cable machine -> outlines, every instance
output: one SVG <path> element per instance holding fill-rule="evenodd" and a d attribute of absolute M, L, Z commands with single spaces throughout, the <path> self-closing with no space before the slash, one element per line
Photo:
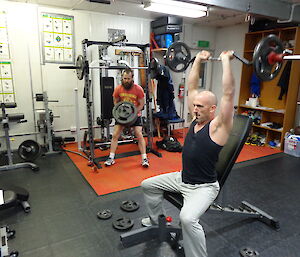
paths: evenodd
<path fill-rule="evenodd" d="M 92 106 L 93 102 L 91 99 L 91 89 L 92 87 L 90 79 L 89 80 L 90 69 L 113 69 L 117 70 L 127 68 L 123 65 L 117 66 L 89 66 L 89 63 L 87 59 L 87 53 L 88 47 L 92 45 L 107 46 L 123 46 L 136 47 L 142 50 L 144 57 L 144 63 L 145 67 L 129 67 L 132 69 L 146 69 L 146 85 L 145 89 L 146 103 L 146 112 L 147 144 L 146 149 L 148 153 L 152 153 L 161 158 L 161 154 L 153 149 L 153 132 L 152 117 L 151 102 L 148 85 L 150 72 L 148 66 L 146 58 L 146 51 L 150 44 L 141 44 L 123 43 L 95 41 L 89 41 L 87 38 L 82 41 L 83 58 L 82 59 L 82 69 L 78 70 L 82 73 L 84 81 L 84 96 L 86 99 L 86 105 L 88 125 L 87 136 L 89 145 L 88 150 L 86 146 L 83 151 L 89 158 L 90 161 L 99 168 L 102 168 L 99 162 L 99 158 L 95 158 L 95 146 L 93 126 L 93 115 Z"/>

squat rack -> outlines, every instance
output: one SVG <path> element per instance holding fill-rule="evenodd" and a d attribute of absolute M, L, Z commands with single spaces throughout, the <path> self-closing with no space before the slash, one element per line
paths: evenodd
<path fill-rule="evenodd" d="M 87 51 L 88 47 L 92 45 L 111 46 L 123 46 L 136 47 L 142 50 L 144 57 L 144 61 L 145 67 L 130 67 L 133 69 L 146 69 L 146 84 L 145 88 L 146 102 L 146 114 L 147 142 L 146 151 L 154 154 L 159 157 L 162 157 L 161 153 L 158 152 L 153 149 L 153 136 L 152 117 L 152 113 L 150 104 L 151 102 L 148 85 L 150 73 L 146 57 L 146 49 L 151 45 L 147 44 L 119 43 L 114 42 L 92 41 L 87 40 L 89 39 L 84 39 L 82 42 L 83 57 L 85 70 L 83 74 L 84 84 L 84 90 L 85 94 L 87 111 L 88 127 L 87 135 L 88 135 L 89 146 L 89 150 L 83 148 L 83 151 L 88 157 L 91 162 L 99 168 L 101 168 L 100 164 L 95 157 L 95 147 L 93 127 L 93 113 L 91 107 L 93 103 L 90 99 L 91 85 L 89 78 L 90 69 L 125 69 L 127 66 L 101 66 L 97 67 L 91 66 L 90 68 L 87 58 Z"/>

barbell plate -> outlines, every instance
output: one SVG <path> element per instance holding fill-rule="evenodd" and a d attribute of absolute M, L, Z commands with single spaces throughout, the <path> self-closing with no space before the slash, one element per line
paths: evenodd
<path fill-rule="evenodd" d="M 115 229 L 123 231 L 126 230 L 128 230 L 133 227 L 134 223 L 131 219 L 125 217 L 121 217 L 121 218 L 116 219 L 112 224 Z"/>
<path fill-rule="evenodd" d="M 167 65 L 172 71 L 177 72 L 181 72 L 185 70 L 188 66 L 190 62 L 191 58 L 191 55 L 189 47 L 184 43 L 182 42 L 174 42 L 168 49 L 166 53 L 166 63 Z"/>
<path fill-rule="evenodd" d="M 76 70 L 77 76 L 79 80 L 82 80 L 84 76 L 85 70 L 85 64 L 84 57 L 82 55 L 78 55 L 76 62 L 76 68 L 77 66 Z"/>
<path fill-rule="evenodd" d="M 59 66 L 60 69 L 74 69 L 76 70 L 77 78 L 80 80 L 82 80 L 86 71 L 87 70 L 85 66 L 86 64 L 83 56 L 82 55 L 78 55 L 77 59 L 76 60 L 76 65 L 74 66 Z"/>
<path fill-rule="evenodd" d="M 254 257 L 259 256 L 259 253 L 256 251 L 248 247 L 246 247 L 241 249 L 240 250 L 240 255 L 243 257 Z"/>
<path fill-rule="evenodd" d="M 139 209 L 139 204 L 136 202 L 132 200 L 126 200 L 128 201 L 123 201 L 120 206 L 121 209 L 127 212 L 133 212 Z"/>
<path fill-rule="evenodd" d="M 33 161 L 38 158 L 41 152 L 41 150 L 40 146 L 36 141 L 32 140 L 25 140 L 25 141 L 21 143 L 18 149 L 18 153 L 21 158 L 26 161 Z"/>
<path fill-rule="evenodd" d="M 275 78 L 278 74 L 282 66 L 282 62 L 275 62 L 274 64 L 270 64 L 268 60 L 268 56 L 271 52 L 275 52 L 277 54 L 282 54 L 284 50 L 283 45 L 280 39 L 275 35 L 272 34 L 262 39 L 256 46 L 254 50 L 253 57 L 253 67 L 257 77 L 264 81 L 269 81 Z"/>
<path fill-rule="evenodd" d="M 100 219 L 104 220 L 108 219 L 112 217 L 112 213 L 111 210 L 107 209 L 106 210 L 102 210 L 97 213 L 97 217 Z"/>
<path fill-rule="evenodd" d="M 133 103 L 129 102 L 121 101 L 114 106 L 112 112 L 114 119 L 115 117 L 116 122 L 122 125 L 130 126 L 131 125 L 136 121 L 137 117 L 137 110 Z"/>

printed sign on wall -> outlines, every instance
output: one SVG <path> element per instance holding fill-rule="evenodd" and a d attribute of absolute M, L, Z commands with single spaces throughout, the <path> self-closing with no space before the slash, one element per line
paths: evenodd
<path fill-rule="evenodd" d="M 46 13 L 42 13 L 42 23 L 41 27 L 42 31 L 42 38 L 43 58 L 43 62 L 54 63 L 74 63 L 74 34 L 73 30 L 74 24 L 74 17 L 65 15 Z"/>
<path fill-rule="evenodd" d="M 9 44 L 8 35 L 7 22 L 7 18 L 6 13 L 4 10 L 0 10 L 0 102 L 10 103 L 15 102 L 15 95 L 13 83 L 12 68 L 10 57 Z"/>

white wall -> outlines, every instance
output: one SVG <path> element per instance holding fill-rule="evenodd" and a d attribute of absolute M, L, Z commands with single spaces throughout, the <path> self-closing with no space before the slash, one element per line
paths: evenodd
<path fill-rule="evenodd" d="M 228 27 L 217 29 L 216 34 L 216 39 L 215 56 L 217 56 L 224 50 L 234 50 L 239 56 L 243 57 L 244 45 L 244 39 L 245 35 L 248 31 L 248 24 L 246 23 L 244 24 Z M 222 95 L 222 89 L 221 85 L 222 77 L 222 67 L 220 62 L 213 62 L 212 85 L 212 90 L 216 95 L 220 99 Z M 236 89 L 235 94 L 235 105 L 239 104 L 238 103 L 240 84 L 241 79 L 242 63 L 236 59 L 232 61 L 232 67 L 233 73 L 235 80 L 235 85 Z"/>
<path fill-rule="evenodd" d="M 7 113 L 24 113 L 28 122 L 20 124 L 10 123 L 10 129 L 9 134 L 14 135 L 36 132 L 36 118 L 39 118 L 33 110 L 37 108 L 43 108 L 43 104 L 32 99 L 36 93 L 47 91 L 50 100 L 58 100 L 58 103 L 50 103 L 49 107 L 53 110 L 53 114 L 61 117 L 54 120 L 54 130 L 59 131 L 68 130 L 75 125 L 74 89 L 78 88 L 79 95 L 80 127 L 87 127 L 86 108 L 86 100 L 82 98 L 84 85 L 83 80 L 79 81 L 76 76 L 75 70 L 59 70 L 60 64 L 49 63 L 43 64 L 41 62 L 39 23 L 40 12 L 45 12 L 62 14 L 74 16 L 75 50 L 75 56 L 82 54 L 82 40 L 86 39 L 98 41 L 107 41 L 107 28 L 120 29 L 125 29 L 127 39 L 129 43 L 145 44 L 149 42 L 150 26 L 150 20 L 130 17 L 110 15 L 99 13 L 40 7 L 36 5 L 8 2 L 1 2 L 1 10 L 5 10 L 7 14 L 8 32 L 13 73 L 14 86 L 17 104 L 17 108 L 13 109 L 7 109 Z M 35 139 L 42 143 L 42 138 L 39 136 L 29 136 L 15 137 L 12 146 L 15 150 L 21 142 L 27 139 Z M 56 136 L 72 136 L 71 132 L 57 132 Z M 4 149 L 5 149 L 3 138 L 0 138 Z M 92 58 L 91 51 L 89 50 L 88 56 Z M 94 105 L 99 107 L 100 103 L 96 103 L 97 98 Z M 0 129 L 1 137 L 4 133 Z M 95 83 L 94 87 L 100 86 Z"/>
<path fill-rule="evenodd" d="M 61 117 L 54 120 L 54 131 L 64 131 L 55 133 L 59 136 L 72 136 L 71 131 L 65 131 L 76 125 L 75 120 L 74 89 L 78 87 L 80 118 L 80 127 L 87 127 L 86 108 L 86 101 L 82 98 L 84 85 L 83 80 L 79 81 L 74 70 L 59 70 L 59 64 L 47 63 L 42 65 L 41 60 L 39 22 L 40 13 L 45 12 L 62 14 L 74 16 L 75 50 L 75 56 L 82 54 L 82 40 L 86 39 L 98 41 L 107 41 L 107 28 L 124 29 L 129 43 L 145 44 L 149 42 L 150 26 L 150 20 L 146 19 L 82 11 L 73 11 L 62 9 L 40 7 L 36 5 L 2 1 L 0 7 L 8 13 L 8 30 L 12 64 L 15 93 L 18 107 L 14 109 L 7 109 L 7 113 L 24 113 L 28 122 L 20 124 L 10 123 L 10 134 L 12 135 L 36 132 L 36 120 L 37 116 L 34 109 L 43 107 L 43 103 L 33 100 L 33 95 L 47 91 L 50 100 L 58 100 L 58 103 L 50 103 L 49 107 L 53 110 L 54 114 Z M 193 47 L 198 40 L 210 41 L 210 50 L 218 54 L 221 49 L 234 49 L 242 54 L 244 33 L 247 29 L 247 24 L 223 29 L 218 29 L 211 27 L 201 27 L 189 24 L 184 24 L 184 29 L 181 40 Z M 219 96 L 221 76 L 219 64 L 209 64 L 206 75 L 206 89 L 211 89 Z M 179 85 L 183 77 L 183 73 L 171 73 L 174 84 L 176 109 L 179 115 L 182 104 L 177 97 Z M 99 116 L 99 85 L 97 72 L 93 72 L 93 78 L 95 97 L 94 105 L 95 117 Z M 12 144 L 15 150 L 21 142 L 27 139 L 34 139 L 42 143 L 42 137 L 38 136 L 28 136 L 16 137 Z M 239 85 L 241 64 L 235 61 L 234 66 L 237 85 Z M 96 49 L 88 51 L 89 61 L 97 58 Z M 199 51 L 192 48 L 192 57 Z M 111 76 L 117 77 L 116 70 Z M 185 110 L 184 119 L 187 115 L 187 111 Z M 1 138 L 2 146 L 5 139 Z M 3 135 L 3 130 L 0 130 L 0 135 Z"/>

